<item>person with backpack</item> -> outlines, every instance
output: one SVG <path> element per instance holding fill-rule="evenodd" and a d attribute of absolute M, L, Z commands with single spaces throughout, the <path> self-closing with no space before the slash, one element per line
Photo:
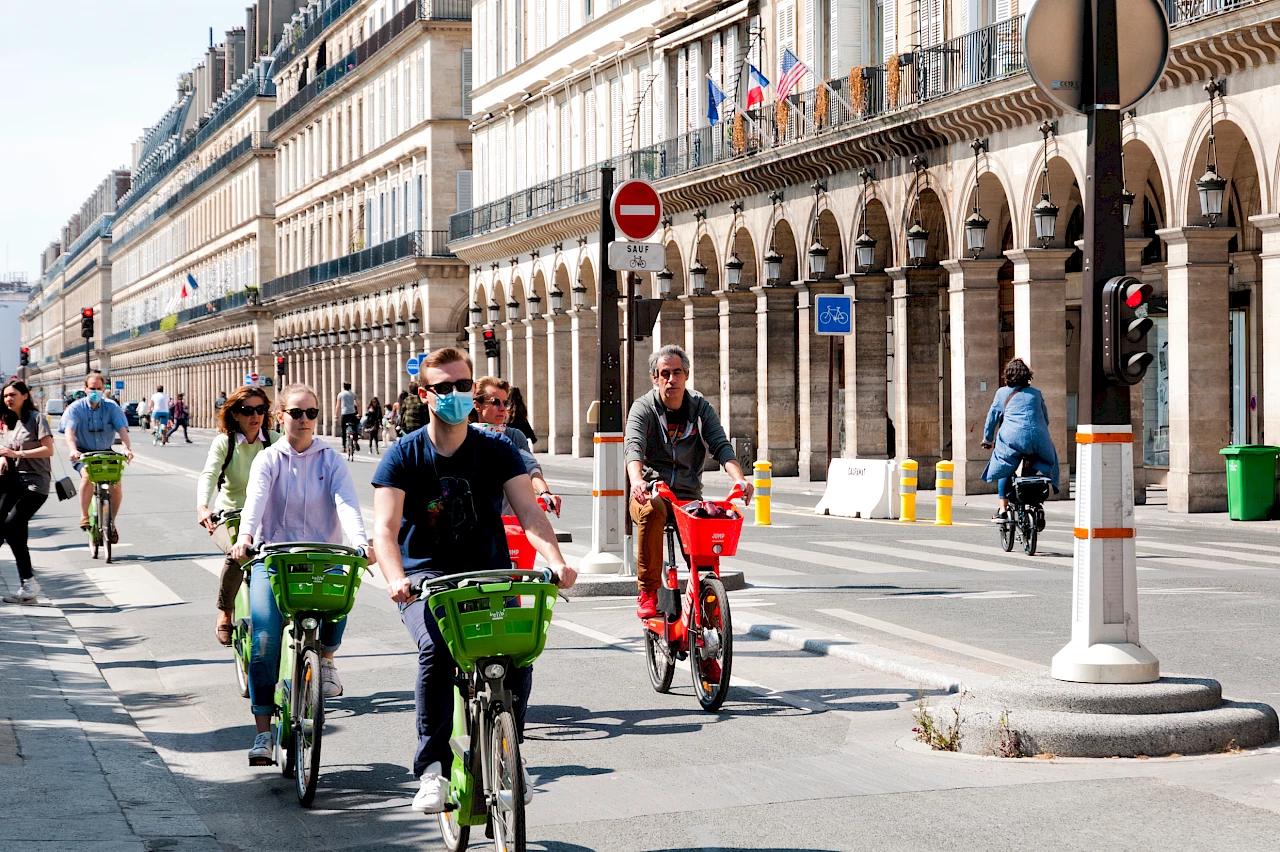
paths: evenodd
<path fill-rule="evenodd" d="M 171 407 L 171 423 L 166 438 L 166 444 L 168 437 L 174 435 L 180 427 L 183 431 L 185 443 L 194 443 L 189 437 L 188 430 L 190 411 L 185 400 L 185 393 L 178 393 Z"/>
<path fill-rule="evenodd" d="M 419 393 L 419 387 L 417 383 L 411 383 L 409 391 L 401 403 L 401 434 L 407 435 L 421 428 L 427 424 L 429 417 L 427 406 L 421 399 Z"/>
<path fill-rule="evenodd" d="M 213 521 L 213 511 L 239 510 L 244 508 L 252 462 L 259 453 L 281 438 L 281 432 L 271 430 L 267 424 L 271 404 L 263 388 L 244 386 L 234 391 L 217 413 L 218 434 L 212 442 L 199 482 L 197 494 L 197 520 L 212 536 L 216 536 L 220 548 L 225 552 L 234 544 L 227 536 L 224 527 Z M 243 580 L 243 571 L 239 562 L 227 555 L 221 573 L 217 602 L 218 614 L 214 633 L 221 644 L 230 646 L 232 622 L 236 596 Z"/>

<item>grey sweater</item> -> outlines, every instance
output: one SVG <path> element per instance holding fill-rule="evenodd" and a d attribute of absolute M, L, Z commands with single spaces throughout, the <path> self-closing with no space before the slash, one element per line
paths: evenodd
<path fill-rule="evenodd" d="M 697 391 L 685 390 L 690 405 L 689 422 L 673 441 L 669 439 L 666 410 L 655 388 L 634 402 L 628 415 L 625 436 L 625 462 L 641 461 L 645 481 L 653 482 L 660 479 L 668 484 L 678 499 L 702 499 L 702 472 L 708 455 L 722 465 L 736 460 L 736 456 L 717 415 L 710 403 Z"/>

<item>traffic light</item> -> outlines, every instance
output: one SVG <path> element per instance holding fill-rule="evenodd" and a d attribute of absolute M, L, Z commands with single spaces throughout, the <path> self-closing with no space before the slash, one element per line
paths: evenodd
<path fill-rule="evenodd" d="M 483 329 L 483 341 L 486 356 L 490 358 L 498 358 L 500 353 L 499 344 L 494 329 Z"/>
<path fill-rule="evenodd" d="M 82 337 L 87 339 L 93 337 L 94 333 L 94 308 L 82 308 L 81 328 Z"/>
<path fill-rule="evenodd" d="M 1139 383 L 1154 356 L 1148 351 L 1147 336 L 1154 324 L 1148 316 L 1152 289 L 1150 285 L 1129 276 L 1114 277 L 1104 285 L 1102 297 L 1103 370 L 1109 379 L 1128 385 Z"/>
<path fill-rule="evenodd" d="M 30 361 L 30 349 L 27 347 L 21 347 L 20 354 L 20 365 L 25 367 L 29 365 Z"/>
<path fill-rule="evenodd" d="M 662 308 L 662 299 L 651 299 L 640 296 L 636 296 L 633 301 L 631 332 L 635 341 L 642 341 L 652 335 L 653 328 Z"/>
<path fill-rule="evenodd" d="M 287 365 L 285 356 L 281 355 L 276 357 L 277 376 L 284 377 L 287 372 Z"/>

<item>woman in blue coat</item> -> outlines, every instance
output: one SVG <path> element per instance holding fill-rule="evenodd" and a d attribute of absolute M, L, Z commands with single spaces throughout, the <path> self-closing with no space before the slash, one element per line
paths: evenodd
<path fill-rule="evenodd" d="M 1047 408 L 1041 393 L 1029 385 L 1034 374 L 1021 358 L 1013 358 L 1004 369 L 1005 386 L 997 390 L 986 420 L 982 445 L 986 449 L 995 449 L 983 473 L 983 481 L 997 481 L 1000 518 L 1008 509 L 1008 498 L 1012 480 L 1021 462 L 1027 461 L 1026 475 L 1033 470 L 1051 478 L 1054 492 L 1058 493 L 1059 477 L 1057 456 L 1050 432 Z"/>

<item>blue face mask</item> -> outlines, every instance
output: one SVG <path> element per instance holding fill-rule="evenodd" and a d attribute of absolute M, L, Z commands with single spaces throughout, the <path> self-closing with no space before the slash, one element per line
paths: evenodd
<path fill-rule="evenodd" d="M 87 394 L 91 404 L 98 405 L 103 399 L 103 392 L 98 390 L 92 390 Z"/>
<path fill-rule="evenodd" d="M 437 403 L 434 411 L 446 424 L 457 425 L 465 421 L 474 408 L 474 399 L 471 393 L 464 393 L 455 390 L 447 394 L 436 396 Z"/>

